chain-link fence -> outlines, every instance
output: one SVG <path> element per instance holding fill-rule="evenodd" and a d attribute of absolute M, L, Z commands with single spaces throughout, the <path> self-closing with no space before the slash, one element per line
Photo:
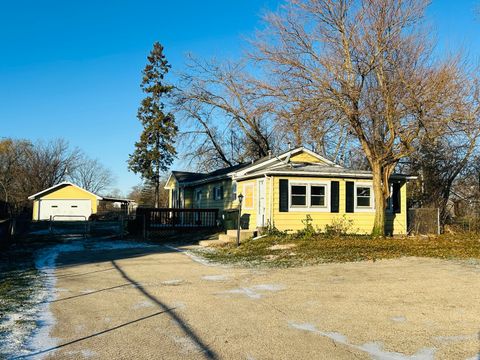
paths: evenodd
<path fill-rule="evenodd" d="M 409 234 L 440 234 L 440 214 L 438 208 L 416 208 L 408 210 L 408 228 Z"/>

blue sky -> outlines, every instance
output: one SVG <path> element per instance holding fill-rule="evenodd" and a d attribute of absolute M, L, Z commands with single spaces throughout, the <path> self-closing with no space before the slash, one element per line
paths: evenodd
<path fill-rule="evenodd" d="M 68 1 L 48 0 L 42 1 L 0 0 L 0 137 L 39 139 L 65 138 L 74 146 L 78 146 L 91 157 L 97 158 L 114 173 L 117 179 L 116 187 L 126 194 L 133 185 L 140 182 L 140 178 L 127 171 L 126 162 L 141 129 L 135 116 L 142 94 L 139 89 L 140 73 L 154 41 L 158 40 L 165 46 L 167 57 L 175 71 L 181 71 L 185 61 L 185 54 L 189 52 L 201 57 L 222 59 L 239 55 L 244 45 L 241 37 L 250 35 L 261 24 L 260 15 L 267 9 L 275 9 L 280 2 L 275 0 L 199 1 L 141 1 L 106 0 L 98 1 Z M 440 51 L 463 48 L 475 62 L 480 54 L 480 16 L 475 13 L 480 1 L 468 0 L 450 1 L 434 1 L 428 12 L 428 18 L 438 36 Z"/>

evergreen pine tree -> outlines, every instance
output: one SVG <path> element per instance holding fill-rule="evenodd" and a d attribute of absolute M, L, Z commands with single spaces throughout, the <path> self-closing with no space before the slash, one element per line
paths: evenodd
<path fill-rule="evenodd" d="M 169 112 L 165 113 L 164 110 L 165 106 L 162 100 L 171 94 L 173 87 L 165 84 L 164 78 L 171 67 L 163 53 L 164 47 L 156 41 L 150 54 L 147 58 L 148 62 L 142 73 L 143 75 L 141 87 L 146 96 L 142 101 L 137 113 L 137 117 L 143 125 L 143 129 L 139 141 L 135 143 L 135 152 L 129 156 L 128 166 L 130 170 L 137 174 L 140 174 L 145 181 L 154 185 L 155 191 L 155 205 L 157 208 L 159 204 L 160 184 L 160 179 L 161 173 L 167 171 L 173 160 L 176 154 L 175 146 L 175 137 L 178 131 L 173 114 Z"/>

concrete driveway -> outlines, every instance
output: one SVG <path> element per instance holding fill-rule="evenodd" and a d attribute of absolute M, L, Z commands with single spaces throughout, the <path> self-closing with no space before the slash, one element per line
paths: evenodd
<path fill-rule="evenodd" d="M 57 339 L 58 349 L 44 353 L 50 359 L 248 359 L 475 359 L 479 358 L 480 302 L 480 266 L 438 260 L 411 258 L 385 261 L 322 265 L 313 267 L 286 269 L 244 269 L 205 265 L 193 260 L 187 255 L 165 247 L 142 247 L 134 249 L 88 250 L 61 254 L 57 262 L 57 300 L 49 306 L 57 322 L 51 335 Z"/>

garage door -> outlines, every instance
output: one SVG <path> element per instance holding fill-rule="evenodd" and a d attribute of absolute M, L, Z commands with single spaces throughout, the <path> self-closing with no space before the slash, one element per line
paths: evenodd
<path fill-rule="evenodd" d="M 39 220 L 48 220 L 51 218 L 56 221 L 76 221 L 88 219 L 91 214 L 91 200 L 79 200 L 66 199 L 62 200 L 40 200 L 40 209 Z"/>

